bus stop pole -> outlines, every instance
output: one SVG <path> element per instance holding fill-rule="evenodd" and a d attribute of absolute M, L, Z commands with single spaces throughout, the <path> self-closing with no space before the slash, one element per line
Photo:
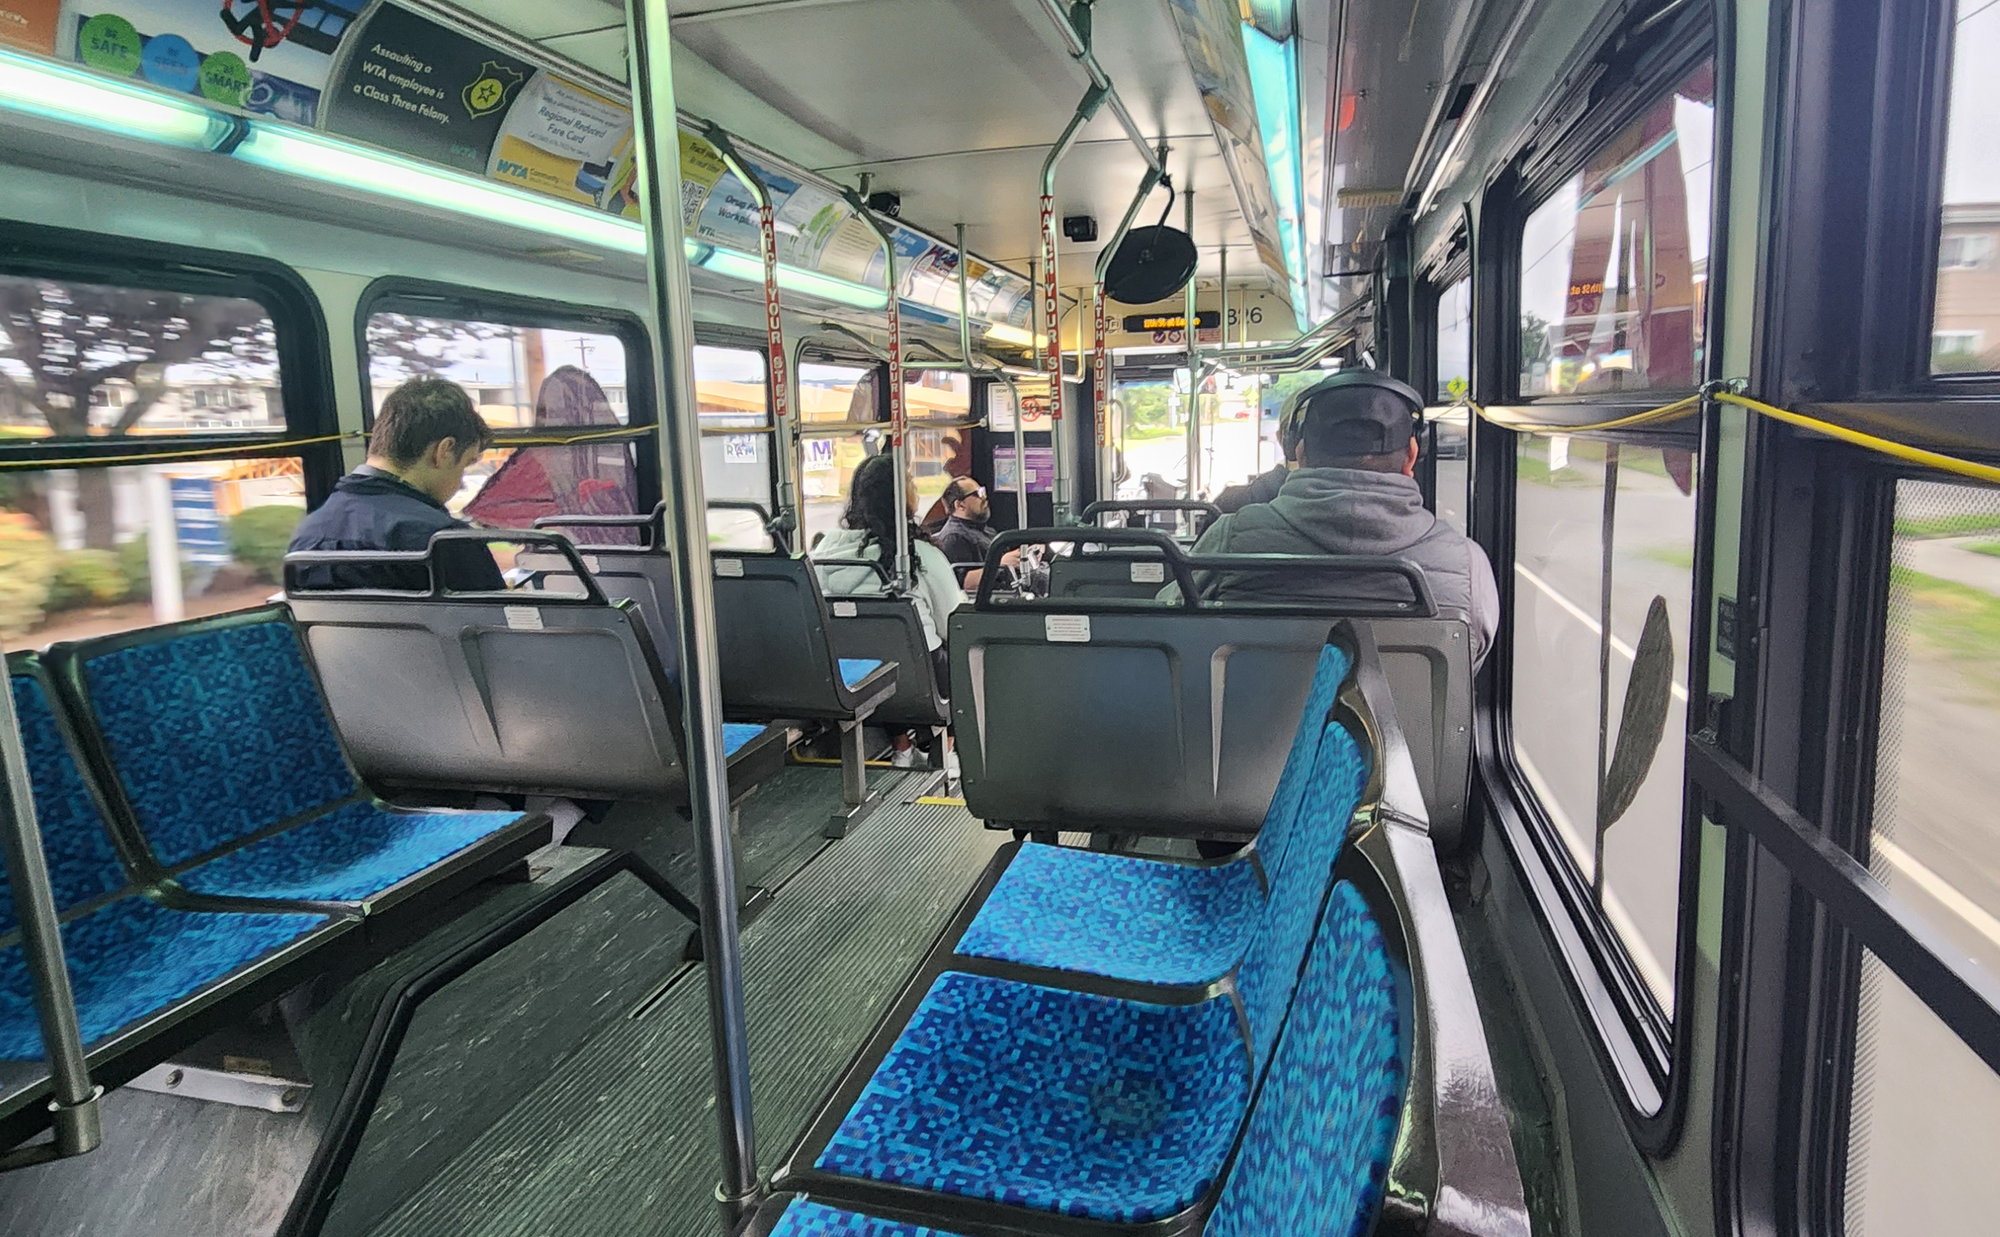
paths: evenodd
<path fill-rule="evenodd" d="M 908 474 L 904 440 L 906 419 L 900 315 L 900 292 L 893 239 L 865 203 L 867 175 L 863 174 L 863 190 L 859 193 L 851 189 L 844 193 L 849 204 L 878 237 L 883 247 L 888 337 L 887 374 L 890 409 L 890 448 L 893 464 L 897 504 L 902 504 L 907 491 Z M 899 593 L 907 592 L 911 586 L 909 518 L 897 519 L 893 583 Z"/>
<path fill-rule="evenodd" d="M 773 200 L 761 177 L 740 156 L 726 130 L 711 122 L 705 125 L 706 136 L 732 174 L 750 191 L 758 206 L 761 254 L 764 277 L 764 291 L 772 425 L 774 430 L 777 491 L 772 531 L 782 530 L 788 542 L 800 525 L 793 465 L 791 402 L 792 387 L 783 338 Z M 780 551 L 795 548 L 779 542 Z"/>
<path fill-rule="evenodd" d="M 652 361 L 661 414 L 657 434 L 663 486 L 669 487 L 666 520 L 672 543 L 674 604 L 678 614 L 680 681 L 687 745 L 687 771 L 700 875 L 700 933 L 709 1001 L 721 1169 L 716 1198 L 731 1229 L 754 1206 L 758 1190 L 746 1021 L 722 724 L 719 665 L 696 403 L 692 371 L 693 318 L 681 214 L 682 190 L 670 50 L 668 0 L 637 0 L 628 6 L 628 34 L 643 216 L 648 232 L 647 270 L 657 334 Z"/>
<path fill-rule="evenodd" d="M 54 1123 L 54 1141 L 14 1154 L 27 1162 L 75 1156 L 95 1149 L 101 1144 L 100 1091 L 91 1084 L 44 852 L 10 684 L 0 695 L 0 764 L 4 764 L 4 777 L 0 777 L 0 849 L 11 884 L 40 1029 L 51 1070 L 53 1097 L 48 1106 Z"/>

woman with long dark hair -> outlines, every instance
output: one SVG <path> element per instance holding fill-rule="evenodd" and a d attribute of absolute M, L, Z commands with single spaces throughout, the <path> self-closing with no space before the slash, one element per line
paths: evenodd
<path fill-rule="evenodd" d="M 893 562 L 899 518 L 909 526 L 911 579 L 909 593 L 924 629 L 940 694 L 949 692 L 949 664 L 943 637 L 947 615 L 966 601 L 949 561 L 912 520 L 917 503 L 913 484 L 897 494 L 893 457 L 885 454 L 866 457 L 854 471 L 841 528 L 825 535 L 810 551 L 813 559 L 858 559 Z M 881 576 L 869 567 L 819 567 L 822 588 L 829 596 L 884 593 Z"/>

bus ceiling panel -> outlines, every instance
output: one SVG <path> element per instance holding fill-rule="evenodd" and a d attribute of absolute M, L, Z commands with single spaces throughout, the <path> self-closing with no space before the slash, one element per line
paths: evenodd
<path fill-rule="evenodd" d="M 1338 93 L 1329 122 L 1332 149 L 1324 231 L 1328 274 L 1372 268 L 1376 256 L 1372 248 L 1393 225 L 1409 197 L 1410 174 L 1440 93 L 1448 88 L 1456 66 L 1446 63 L 1451 44 L 1461 43 L 1476 0 L 1440 4 L 1414 0 L 1392 0 L 1382 4 L 1344 6 L 1344 22 L 1333 54 Z"/>
<path fill-rule="evenodd" d="M 1046 145 L 879 164 L 862 164 L 830 174 L 843 179 L 871 170 L 877 186 L 898 191 L 906 219 L 965 221 L 976 253 L 1015 270 L 1027 270 L 1038 249 L 1040 171 L 1046 152 Z M 1089 283 L 1098 253 L 1129 204 L 1146 168 L 1132 144 L 1119 137 L 1078 143 L 1059 170 L 1054 206 L 1057 217 L 1084 214 L 1098 219 L 1099 240 L 1083 244 L 1061 241 L 1059 275 L 1065 290 Z M 1177 188 L 1189 183 L 1197 190 L 1195 238 L 1201 251 L 1203 274 L 1215 274 L 1221 245 L 1232 246 L 1232 287 L 1262 275 L 1250 254 L 1250 239 L 1213 138 L 1203 133 L 1176 146 L 1168 161 Z M 1168 192 L 1157 189 L 1140 211 L 1139 224 L 1153 224 L 1168 207 Z M 1184 211 L 1176 198 L 1169 222 L 1181 227 Z"/>

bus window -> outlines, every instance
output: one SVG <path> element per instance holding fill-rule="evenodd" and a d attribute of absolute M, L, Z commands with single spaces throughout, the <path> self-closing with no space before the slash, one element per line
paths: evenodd
<path fill-rule="evenodd" d="M 268 310 L 256 300 L 0 274 L 0 377 L 0 436 L 14 438 L 86 438 L 204 434 L 279 434 L 285 430 L 274 325 Z"/>
<path fill-rule="evenodd" d="M 801 419 L 815 428 L 802 428 L 800 485 L 802 546 L 808 548 L 821 535 L 838 527 L 853 471 L 867 454 L 875 453 L 887 438 L 877 416 L 875 371 L 871 368 L 809 362 L 800 365 L 798 388 Z M 832 425 L 851 427 L 833 430 Z M 861 429 L 864 424 L 878 428 Z"/>
<path fill-rule="evenodd" d="M 960 426 L 913 427 L 908 435 L 910 474 L 916 490 L 919 523 L 939 522 L 948 514 L 936 505 L 951 477 L 970 473 L 969 432 L 963 425 L 971 416 L 971 381 L 967 374 L 938 370 L 906 370 L 906 413 L 912 422 L 957 422 Z"/>
<path fill-rule="evenodd" d="M 136 456 L 206 438 L 241 441 L 241 458 L 206 456 L 149 464 L 107 458 L 102 466 L 53 469 L 13 468 L 0 473 L 0 638 L 14 645 L 37 646 L 256 604 L 275 591 L 283 552 L 306 504 L 305 470 L 300 456 L 254 457 L 258 439 L 279 441 L 294 433 L 282 395 L 278 335 L 270 309 L 250 298 L 0 274 L 0 453 L 52 439 L 88 440 L 94 451 L 116 446 Z M 154 576 L 155 557 L 179 569 Z"/>
<path fill-rule="evenodd" d="M 163 464 L 40 471 L 22 470 L 0 474 L 0 637 L 11 647 L 34 647 L 256 605 L 278 590 L 281 560 L 306 506 L 303 465 L 296 456 L 183 460 Z M 179 561 L 179 579 L 154 577 L 155 561 Z"/>
<path fill-rule="evenodd" d="M 1471 278 L 1467 277 L 1455 281 L 1439 293 L 1435 311 L 1436 334 L 1433 402 L 1437 405 L 1452 406 L 1468 398 L 1472 347 L 1471 318 Z M 1468 491 L 1469 410 L 1461 406 L 1432 417 L 1435 427 L 1435 501 L 1437 515 L 1462 533 L 1466 529 L 1465 509 Z"/>
<path fill-rule="evenodd" d="M 1867 859 L 1874 875 L 1981 966 L 2000 974 L 2000 836 L 1993 831 L 1991 805 L 2000 794 L 2000 773 L 1992 758 L 2000 729 L 2000 490 L 1906 479 L 1898 484 L 1880 702 L 1873 820 Z M 1985 1164 L 2000 1138 L 2000 1081 L 1902 985 L 1878 965 L 1869 966 L 1861 987 L 1851 1116 L 1847 1233 L 1981 1231 L 2000 1205 L 2000 1188 Z"/>
<path fill-rule="evenodd" d="M 1662 1008 L 1671 1014 L 1682 822 L 1682 748 L 1687 706 L 1688 622 L 1692 609 L 1695 515 L 1693 455 L 1687 451 L 1524 433 L 1516 453 L 1512 730 L 1515 761 L 1599 907 Z M 1656 605 L 1663 612 L 1665 646 L 1672 654 L 1672 679 L 1665 728 L 1635 793 L 1619 794 L 1612 767 L 1626 698 Z"/>
<path fill-rule="evenodd" d="M 697 345 L 693 348 L 694 375 L 701 431 L 705 496 L 710 500 L 750 501 L 772 512 L 774 435 L 769 432 L 770 422 L 765 354 L 757 350 Z M 754 512 L 712 508 L 707 517 L 710 543 L 720 548 L 760 550 L 771 549 L 771 541 Z"/>
<path fill-rule="evenodd" d="M 417 376 L 443 377 L 465 388 L 482 416 L 499 433 L 498 445 L 467 473 L 463 490 L 447 504 L 454 513 L 485 527 L 524 527 L 546 516 L 635 514 L 638 510 L 637 456 L 634 441 L 603 436 L 630 422 L 626 344 L 617 335 L 488 321 L 445 319 L 379 311 L 369 317 L 367 328 L 372 413 L 398 384 Z M 626 530 L 570 530 L 579 539 L 618 544 L 637 539 Z M 532 439 L 537 445 L 513 445 L 511 439 Z M 551 439 L 578 439 L 573 445 L 547 442 Z"/>
<path fill-rule="evenodd" d="M 1959 0 L 1954 42 L 1952 86 L 1930 368 L 1935 373 L 2000 372 L 2000 174 L 1991 157 L 1996 135 L 1992 118 L 2000 113 L 2000 80 L 1993 71 L 2000 62 L 2000 9 L 1979 0 Z"/>
<path fill-rule="evenodd" d="M 1619 135 L 1529 216 L 1523 232 L 1520 282 L 1520 394 L 1583 394 L 1659 388 L 1693 388 L 1701 381 L 1714 119 L 1713 64 L 1705 64 L 1685 78 L 1672 93 Z"/>

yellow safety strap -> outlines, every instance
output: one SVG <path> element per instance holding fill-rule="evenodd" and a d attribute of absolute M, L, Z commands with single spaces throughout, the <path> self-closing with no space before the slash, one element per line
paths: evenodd
<path fill-rule="evenodd" d="M 1709 397 L 1833 439 L 1928 468 L 1994 484 L 2000 484 L 2000 468 L 1909 445 L 1841 426 L 1728 391 L 1716 391 Z M 1577 425 L 1543 424 L 1489 410 L 1468 400 L 1452 407 L 1464 407 L 1489 422 L 1514 431 L 1547 434 L 1572 434 L 1606 431 L 1680 419 L 1697 412 L 1704 396 L 1697 394 L 1651 410 L 1603 422 Z"/>
<path fill-rule="evenodd" d="M 337 442 L 366 439 L 369 435 L 357 431 L 329 435 L 276 441 L 254 441 L 209 448 L 134 452 L 129 454 L 24 460 L 0 460 L 0 469 L 37 469 L 144 464 L 167 461 L 273 453 Z M 645 437 L 656 431 L 656 425 L 636 426 L 558 437 L 505 437 L 495 442 L 495 450 L 531 446 L 560 445 L 607 440 Z M 119 436 L 118 441 L 136 443 L 146 439 Z M 107 442 L 113 439 L 104 438 L 91 441 Z"/>

